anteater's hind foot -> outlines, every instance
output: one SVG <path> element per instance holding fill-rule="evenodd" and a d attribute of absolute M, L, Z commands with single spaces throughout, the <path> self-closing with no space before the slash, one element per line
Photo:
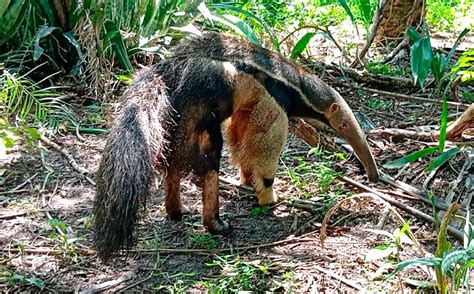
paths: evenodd
<path fill-rule="evenodd" d="M 225 235 L 229 234 L 232 229 L 230 225 L 226 222 L 220 219 L 219 214 L 219 192 L 218 171 L 212 170 L 205 174 L 202 179 L 203 212 L 203 224 L 206 229 L 211 233 L 216 234 Z"/>
<path fill-rule="evenodd" d="M 180 190 L 180 184 L 181 176 L 177 173 L 169 173 L 165 178 L 164 185 L 166 197 L 165 195 L 165 205 L 166 211 L 168 215 L 172 220 L 176 220 L 178 221 L 182 220 L 183 214 L 190 214 L 190 209 L 186 206 L 181 203 Z"/>

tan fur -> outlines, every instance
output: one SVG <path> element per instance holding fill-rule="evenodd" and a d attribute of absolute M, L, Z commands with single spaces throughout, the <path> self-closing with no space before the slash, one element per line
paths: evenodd
<path fill-rule="evenodd" d="M 264 187 L 263 178 L 271 179 L 275 177 L 276 166 L 281 151 L 286 141 L 288 129 L 288 118 L 284 111 L 260 83 L 251 76 L 244 74 L 240 74 L 234 77 L 235 94 L 234 99 L 234 112 L 226 123 L 225 131 L 231 151 L 231 162 L 240 168 L 241 183 L 246 185 L 252 184 L 255 189 L 260 205 L 266 205 L 276 202 L 277 198 L 272 187 Z"/>

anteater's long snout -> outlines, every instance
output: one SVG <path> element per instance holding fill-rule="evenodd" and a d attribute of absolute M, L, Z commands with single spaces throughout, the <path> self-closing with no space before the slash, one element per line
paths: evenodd
<path fill-rule="evenodd" d="M 379 180 L 379 175 L 376 163 L 369 147 L 365 136 L 352 111 L 349 106 L 341 96 L 337 94 L 333 102 L 325 112 L 324 115 L 328 120 L 332 128 L 352 146 L 359 159 L 363 165 L 368 175 L 370 181 L 375 182 Z"/>

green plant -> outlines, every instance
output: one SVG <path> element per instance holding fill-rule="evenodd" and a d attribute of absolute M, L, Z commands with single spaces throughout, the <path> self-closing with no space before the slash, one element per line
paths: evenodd
<path fill-rule="evenodd" d="M 472 225 L 470 222 L 468 213 L 466 219 L 465 240 L 464 247 L 452 249 L 452 245 L 447 238 L 447 230 L 449 222 L 460 205 L 454 202 L 449 208 L 440 224 L 436 228 L 438 237 L 436 251 L 433 257 L 404 261 L 398 264 L 396 268 L 386 279 L 387 280 L 403 270 L 416 266 L 429 266 L 434 268 L 436 275 L 436 281 L 438 289 L 442 294 L 449 293 L 457 293 L 461 290 L 470 291 L 469 278 L 469 270 L 474 267 L 474 238 L 472 232 Z"/>
<path fill-rule="evenodd" d="M 458 80 L 462 84 L 468 84 L 474 82 L 474 49 L 470 49 L 462 54 L 459 58 L 456 64 L 452 67 L 451 72 L 453 79 Z M 464 98 L 470 102 L 474 102 L 474 94 L 467 91 L 462 91 L 461 93 Z"/>
<path fill-rule="evenodd" d="M 356 29 L 358 32 L 357 25 L 357 20 L 362 22 L 366 30 L 368 37 L 369 28 L 372 22 L 375 10 L 377 3 L 376 1 L 364 0 L 356 0 L 351 2 L 352 10 L 350 7 L 347 2 L 348 1 L 342 0 L 338 0 L 339 4 L 343 7 L 346 13 L 350 18 Z M 352 11 L 356 11 L 356 15 L 353 14 Z"/>
<path fill-rule="evenodd" d="M 460 25 L 465 25 L 467 20 L 471 17 L 474 10 L 474 3 L 469 0 L 444 0 L 440 1 L 436 0 L 426 0 L 426 11 L 427 9 L 426 17 L 427 23 L 438 31 L 457 31 Z M 472 27 L 472 20 L 471 25 Z"/>
<path fill-rule="evenodd" d="M 196 273 L 192 272 L 180 272 L 176 274 L 170 275 L 164 272 L 160 272 L 159 274 L 165 277 L 170 284 L 165 284 L 161 283 L 153 288 L 160 293 L 165 290 L 169 293 L 186 293 L 188 288 L 195 282 Z"/>
<path fill-rule="evenodd" d="M 265 206 L 261 207 L 256 207 L 251 210 L 249 214 L 250 216 L 254 217 L 258 217 L 262 215 L 267 215 L 269 213 L 269 209 L 268 206 Z"/>
<path fill-rule="evenodd" d="M 14 272 L 7 268 L 2 265 L 0 265 L 0 283 L 17 284 L 29 285 L 34 286 L 40 290 L 42 290 L 45 288 L 45 284 L 43 280 L 39 278 L 35 277 L 27 277 L 21 274 L 14 273 Z"/>
<path fill-rule="evenodd" d="M 76 245 L 74 244 L 82 238 L 70 238 L 65 234 L 68 229 L 68 225 L 62 221 L 58 219 L 48 219 L 47 223 L 50 228 L 50 232 L 49 237 L 52 240 L 57 241 L 59 244 L 60 253 L 61 253 L 63 257 L 68 258 L 70 262 L 74 263 L 78 263 L 82 258 L 77 251 Z M 62 234 L 58 234 L 57 231 L 64 233 Z"/>
<path fill-rule="evenodd" d="M 393 102 L 382 99 L 379 99 L 375 97 L 372 97 L 363 101 L 364 105 L 372 109 L 381 110 L 386 110 L 392 107 L 392 103 Z"/>
<path fill-rule="evenodd" d="M 414 243 L 406 233 L 409 227 L 409 221 L 400 228 L 395 229 L 393 233 L 381 230 L 370 230 L 371 232 L 385 236 L 389 238 L 389 242 L 379 245 L 372 249 L 367 252 L 366 257 L 366 261 L 370 261 L 384 258 L 388 258 L 390 262 L 394 261 L 399 262 L 400 251 L 401 251 L 403 244 L 408 244 L 412 245 Z"/>
<path fill-rule="evenodd" d="M 375 74 L 379 74 L 391 76 L 400 76 L 404 74 L 403 70 L 396 66 L 390 64 L 386 64 L 377 62 L 369 62 L 366 66 L 367 69 L 370 73 Z"/>
<path fill-rule="evenodd" d="M 287 175 L 289 176 L 292 184 L 303 194 L 304 198 L 309 198 L 311 194 L 327 196 L 328 192 L 333 190 L 332 185 L 339 173 L 335 172 L 333 168 L 335 162 L 339 160 L 345 160 L 343 153 L 333 153 L 322 150 L 318 148 L 312 148 L 308 153 L 306 157 L 300 156 L 293 157 L 293 166 L 285 166 Z M 310 160 L 314 157 L 318 160 Z"/>
<path fill-rule="evenodd" d="M 220 275 L 213 279 L 201 283 L 209 290 L 214 293 L 222 293 L 242 291 L 255 291 L 260 292 L 271 287 L 267 284 L 270 269 L 272 265 L 265 261 L 256 260 L 251 262 L 244 261 L 243 262 L 239 256 L 220 256 L 216 255 L 211 263 L 205 263 L 209 267 L 216 267 L 222 270 L 221 271 Z"/>
<path fill-rule="evenodd" d="M 201 248 L 205 248 L 206 250 L 211 251 L 216 248 L 217 244 L 217 242 L 214 236 L 208 233 L 204 233 L 206 234 L 194 234 L 191 239 L 192 242 L 197 246 Z"/>
<path fill-rule="evenodd" d="M 467 73 L 462 70 L 467 68 L 468 77 L 472 67 L 472 63 L 469 58 L 464 59 L 464 55 L 459 58 L 457 64 L 450 69 L 450 61 L 459 43 L 460 39 L 466 35 L 470 30 L 466 29 L 460 34 L 448 55 L 438 53 L 434 55 L 431 45 L 429 35 L 426 29 L 424 38 L 419 34 L 411 27 L 407 32 L 411 40 L 415 41 L 411 48 L 411 63 L 413 75 L 415 83 L 419 83 L 422 88 L 430 69 L 438 84 L 438 89 L 442 88 L 442 82 L 446 81 L 442 95 L 443 103 L 440 124 L 440 130 L 438 142 L 438 146 L 415 151 L 403 157 L 385 164 L 384 168 L 398 168 L 406 164 L 437 152 L 439 155 L 431 161 L 425 170 L 427 172 L 434 170 L 442 165 L 462 150 L 463 146 L 452 148 L 446 151 L 445 149 L 446 131 L 448 123 L 448 116 L 447 97 L 450 89 L 458 74 Z"/>
<path fill-rule="evenodd" d="M 21 121 L 25 121 L 32 112 L 34 121 L 43 125 L 47 124 L 53 128 L 57 128 L 59 120 L 67 120 L 77 125 L 77 119 L 66 103 L 59 98 L 60 94 L 55 91 L 61 87 L 52 86 L 41 88 L 38 85 L 51 77 L 51 75 L 38 82 L 34 82 L 28 78 L 28 73 L 24 75 L 19 75 L 14 73 L 10 73 L 8 69 L 3 69 L 0 79 L 0 87 L 2 88 L 0 98 L 0 106 L 4 106 L 6 113 L 15 114 Z"/>
<path fill-rule="evenodd" d="M 432 72 L 437 83 L 440 83 L 449 69 L 450 61 L 460 41 L 465 35 L 469 33 L 470 29 L 464 29 L 460 34 L 448 54 L 440 53 L 434 53 L 432 48 L 429 34 L 426 26 L 424 29 L 424 36 L 420 35 L 412 26 L 407 30 L 407 34 L 413 45 L 411 46 L 410 57 L 410 63 L 415 83 L 418 83 L 423 89 L 424 83 L 430 71 Z"/>

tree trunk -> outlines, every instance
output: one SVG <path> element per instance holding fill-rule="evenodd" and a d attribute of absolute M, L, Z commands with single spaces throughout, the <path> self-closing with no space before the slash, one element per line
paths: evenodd
<path fill-rule="evenodd" d="M 375 39 L 378 42 L 387 43 L 395 39 L 401 41 L 406 31 L 409 26 L 418 26 L 421 22 L 425 13 L 425 7 L 424 0 L 416 0 L 412 1 L 408 0 L 387 0 L 382 12 L 383 17 L 378 27 Z"/>

